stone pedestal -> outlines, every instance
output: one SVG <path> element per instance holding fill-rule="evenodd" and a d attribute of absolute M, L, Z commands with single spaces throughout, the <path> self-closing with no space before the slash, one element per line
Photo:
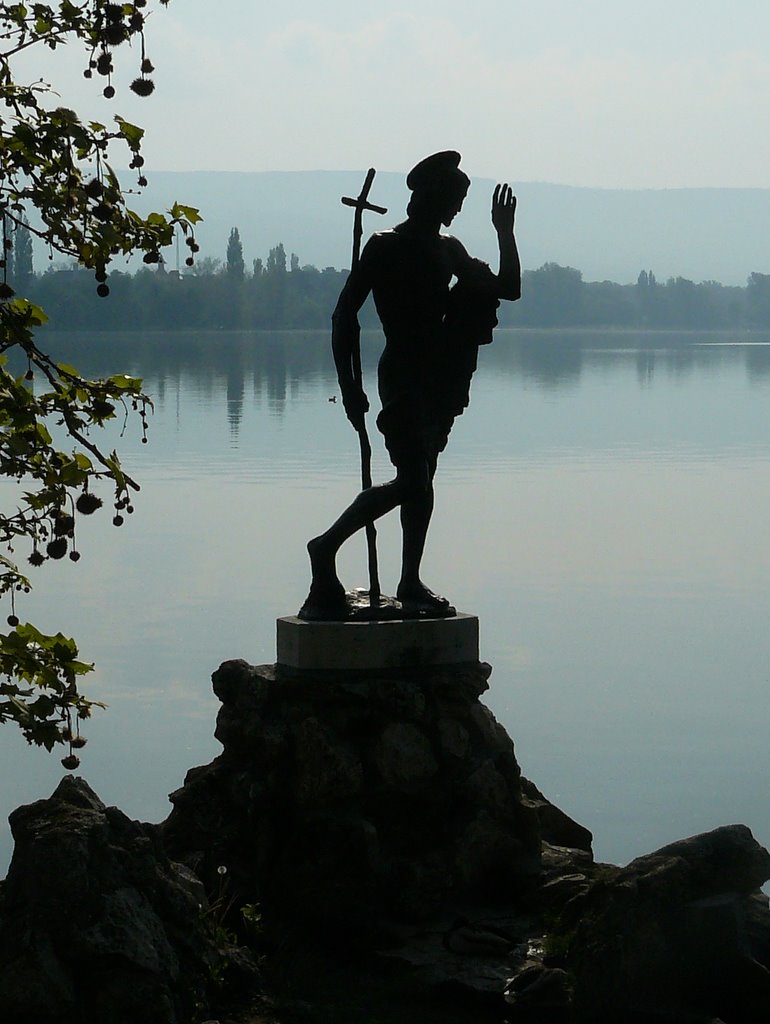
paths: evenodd
<path fill-rule="evenodd" d="M 477 663 L 479 659 L 479 619 L 473 615 L 459 614 L 450 618 L 436 619 L 404 619 L 364 622 L 308 622 L 292 616 L 277 619 L 277 664 L 287 668 L 311 671 L 360 671 L 384 669 L 402 669 Z"/>

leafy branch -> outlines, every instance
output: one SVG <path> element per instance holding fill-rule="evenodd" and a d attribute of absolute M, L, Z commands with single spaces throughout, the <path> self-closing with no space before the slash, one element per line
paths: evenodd
<path fill-rule="evenodd" d="M 80 693 L 79 679 L 94 667 L 80 660 L 75 640 L 18 622 L 16 599 L 31 588 L 29 578 L 14 559 L 17 546 L 26 546 L 28 563 L 34 567 L 66 557 L 77 563 L 76 528 L 79 517 L 97 512 L 105 502 L 93 490 L 103 484 L 113 490 L 113 524 L 119 527 L 133 510 L 131 496 L 140 486 L 123 468 L 116 451 L 103 451 L 94 435 L 108 422 L 136 414 L 141 422 L 142 440 L 147 441 L 147 413 L 153 406 L 140 380 L 120 373 L 95 381 L 47 355 L 36 341 L 36 332 L 48 321 L 43 309 L 17 294 L 11 270 L 14 240 L 23 228 L 45 243 L 50 252 L 69 256 L 94 273 L 97 295 L 109 296 L 108 271 L 113 258 L 139 252 L 147 264 L 159 263 L 161 250 L 181 231 L 188 247 L 188 266 L 198 250 L 194 227 L 201 217 L 195 207 L 175 203 L 169 211 L 141 216 L 127 205 L 128 198 L 109 160 L 114 146 L 126 151 L 139 188 L 145 187 L 143 129 L 116 114 L 111 128 L 61 105 L 52 87 L 44 82 L 18 83 L 13 75 L 12 58 L 35 45 L 55 50 L 64 43 L 75 42 L 83 47 L 85 78 L 102 77 L 104 97 L 113 98 L 114 52 L 124 44 L 139 41 L 139 72 L 130 87 L 140 97 L 153 92 L 152 66 L 144 42 L 149 0 L 122 3 L 61 1 L 56 4 L 8 4 L 0 7 L 0 129 L 0 475 L 14 481 L 19 491 L 15 508 L 0 513 L 0 587 L 0 598 L 10 599 L 9 633 L 0 635 L 0 723 L 15 722 L 29 741 L 51 750 L 59 742 L 70 745 L 64 767 L 78 767 L 77 749 L 86 743 L 79 726 L 97 704 Z"/>

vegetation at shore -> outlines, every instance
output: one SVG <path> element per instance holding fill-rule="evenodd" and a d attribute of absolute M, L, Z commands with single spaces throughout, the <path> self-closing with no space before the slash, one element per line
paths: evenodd
<path fill-rule="evenodd" d="M 134 272 L 113 271 L 110 276 L 111 303 L 101 303 L 94 294 L 91 275 L 76 264 L 54 265 L 41 275 L 33 273 L 30 255 L 24 267 L 17 270 L 31 296 L 48 310 L 57 329 L 303 329 L 326 328 L 348 270 L 302 264 L 297 254 L 287 254 L 281 242 L 270 249 L 265 260 L 256 259 L 247 270 L 238 228 L 231 229 L 224 262 L 208 254 L 193 268 L 170 269 L 164 262 Z M 681 276 L 658 282 L 653 270 L 641 270 L 635 283 L 588 282 L 579 270 L 549 262 L 539 268 L 523 272 L 523 294 L 519 303 L 502 303 L 498 315 L 502 327 L 602 327 L 668 329 L 770 328 L 770 274 L 752 273 L 744 287 L 728 286 L 712 281 L 696 283 Z M 371 302 L 361 311 L 363 327 L 379 326 Z"/>

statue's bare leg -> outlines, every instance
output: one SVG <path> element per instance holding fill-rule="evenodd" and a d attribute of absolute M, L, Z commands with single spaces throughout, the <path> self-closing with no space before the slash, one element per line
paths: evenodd
<path fill-rule="evenodd" d="M 430 615 L 452 615 L 455 611 L 447 599 L 431 591 L 420 579 L 420 569 L 427 534 L 434 506 L 433 476 L 437 465 L 434 458 L 430 463 L 421 467 L 420 478 L 401 505 L 401 521 L 403 536 L 402 561 L 402 572 L 396 595 L 406 611 L 411 613 L 420 612 Z"/>
<path fill-rule="evenodd" d="M 345 612 L 345 589 L 337 576 L 336 567 L 336 557 L 339 549 L 346 540 L 369 523 L 381 517 L 401 503 L 403 492 L 402 483 L 398 476 L 393 481 L 363 490 L 327 531 L 311 540 L 307 546 L 310 558 L 312 575 L 310 592 L 300 613 L 301 617 L 311 618 L 334 617 Z"/>

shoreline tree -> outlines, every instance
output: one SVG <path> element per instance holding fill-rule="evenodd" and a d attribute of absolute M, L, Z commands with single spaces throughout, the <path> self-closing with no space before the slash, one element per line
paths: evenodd
<path fill-rule="evenodd" d="M 191 266 L 195 250 L 194 224 L 200 219 L 196 209 L 176 203 L 168 212 L 140 216 L 127 205 L 127 195 L 113 170 L 109 156 L 116 147 L 126 148 L 140 189 L 146 184 L 142 151 L 143 129 L 116 114 L 113 126 L 83 119 L 62 104 L 52 86 L 40 80 L 27 84 L 15 80 L 13 59 L 31 48 L 54 50 L 66 43 L 81 45 L 86 79 L 101 78 L 103 96 L 112 100 L 114 60 L 119 47 L 139 62 L 138 73 L 129 88 L 141 97 L 154 91 L 153 66 L 146 53 L 145 30 L 149 0 L 120 3 L 62 0 L 56 4 L 4 4 L 0 9 L 0 100 L 5 108 L 0 124 L 0 279 L 0 475 L 15 483 L 16 508 L 0 510 L 0 596 L 10 601 L 9 632 L 0 634 L 0 723 L 15 722 L 29 742 L 52 749 L 60 742 L 70 746 L 61 763 L 70 770 L 78 766 L 77 749 L 86 743 L 79 726 L 97 703 L 80 692 L 79 679 L 94 667 L 81 660 L 75 640 L 19 621 L 15 603 L 32 586 L 18 563 L 24 556 L 32 567 L 67 557 L 75 563 L 81 557 L 75 541 L 78 517 L 96 512 L 104 503 L 94 490 L 104 484 L 113 492 L 113 525 L 122 525 L 139 485 L 124 471 L 116 451 L 103 451 L 92 436 L 107 422 L 137 414 L 146 441 L 147 411 L 152 405 L 139 380 L 119 373 L 102 380 L 88 380 L 68 364 L 54 360 L 39 345 L 35 331 L 48 321 L 44 310 L 20 293 L 31 276 L 30 232 L 45 243 L 50 252 L 73 258 L 79 266 L 93 272 L 95 292 L 104 299 L 109 293 L 108 270 L 113 257 L 141 251 L 146 264 L 158 264 L 161 247 L 171 244 L 176 227 L 184 233 Z"/>
<path fill-rule="evenodd" d="M 238 228 L 234 226 L 231 230 L 228 240 L 226 254 L 226 272 L 229 277 L 234 280 L 243 280 L 245 272 L 245 267 L 243 255 L 243 248 Z"/>

